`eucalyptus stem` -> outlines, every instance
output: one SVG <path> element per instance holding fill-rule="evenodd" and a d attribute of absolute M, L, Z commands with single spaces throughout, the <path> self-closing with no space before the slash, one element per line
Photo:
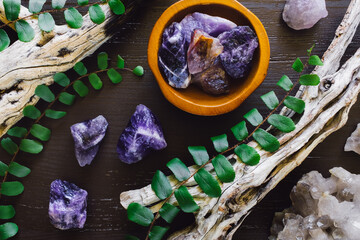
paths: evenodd
<path fill-rule="evenodd" d="M 59 92 L 53 101 L 49 103 L 40 116 L 36 119 L 34 121 L 32 125 L 39 123 L 45 115 L 46 111 L 47 110 L 51 109 L 51 108 L 59 99 L 61 94 L 63 93 L 77 81 L 90 76 L 92 74 L 96 74 L 108 71 L 111 68 L 107 68 L 105 69 L 99 70 L 83 75 L 72 81 Z M 2 196 L 1 189 L 2 183 L 6 182 L 8 175 L 9 171 L 7 170 L 6 170 L 2 181 L 0 187 L 0 200 Z M 18 147 L 16 152 L 15 152 L 8 165 L 9 165 L 13 162 L 14 162 L 20 151 L 20 148 Z M 21 140 L 27 139 L 31 132 L 31 126 L 25 135 Z M 116 69 L 132 72 L 132 70 L 128 68 L 124 68 L 120 69 L 118 68 Z"/>
<path fill-rule="evenodd" d="M 285 100 L 296 87 L 299 83 L 300 79 L 300 75 L 297 81 L 296 81 L 280 102 L 277 107 L 275 107 L 257 127 L 249 134 L 247 138 L 238 143 L 224 151 L 218 154 L 219 155 L 223 155 L 233 150 L 237 147 L 249 141 L 249 140 L 253 135 L 269 118 L 272 115 L 282 106 Z M 170 195 L 164 200 L 162 202 L 160 209 L 164 206 L 164 204 L 168 202 L 174 194 L 176 190 L 188 182 L 199 170 L 204 168 L 204 167 L 212 162 L 215 158 L 216 157 L 212 157 L 212 158 L 195 170 L 193 174 L 190 175 L 190 177 L 176 185 L 174 189 Z M 145 240 L 148 240 L 152 229 L 156 221 L 160 214 L 159 211 L 155 214 L 155 216 L 151 223 L 146 237 Z M 308 63 L 307 62 L 304 66 L 304 70 L 308 67 Z"/>
<path fill-rule="evenodd" d="M 20 20 L 23 20 L 35 17 L 41 14 L 45 13 L 62 12 L 63 12 L 70 8 L 68 6 L 67 8 L 55 9 L 45 10 L 38 13 L 34 13 L 30 15 L 13 20 L 8 22 L 1 25 L 0 24 L 0 29 L 1 29 L 14 23 Z M 99 1 L 92 3 L 91 3 L 84 5 L 78 5 L 71 7 L 74 8 L 89 7 L 98 4 L 105 4 L 109 1 L 107 0 L 105 1 Z"/>

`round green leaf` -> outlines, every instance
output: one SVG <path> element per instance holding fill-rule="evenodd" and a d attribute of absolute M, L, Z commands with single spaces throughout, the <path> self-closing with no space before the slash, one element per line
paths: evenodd
<path fill-rule="evenodd" d="M 72 94 L 66 92 L 62 92 L 59 96 L 59 101 L 64 104 L 69 106 L 73 104 L 75 100 L 76 96 Z"/>
<path fill-rule="evenodd" d="M 154 226 L 149 234 L 149 239 L 152 240 L 161 240 L 168 230 L 170 228 L 168 227 Z"/>
<path fill-rule="evenodd" d="M 103 83 L 98 75 L 94 73 L 90 74 L 88 78 L 89 78 L 90 83 L 95 90 L 100 90 L 102 88 L 103 84 Z"/>
<path fill-rule="evenodd" d="M 213 143 L 215 150 L 220 153 L 228 149 L 229 145 L 226 134 L 221 134 L 223 135 L 212 137 L 211 139 Z"/>
<path fill-rule="evenodd" d="M 176 190 L 174 194 L 177 201 L 180 207 L 183 211 L 187 213 L 191 213 L 196 212 L 199 208 L 199 207 L 196 203 L 191 195 L 185 186 L 181 186 Z"/>
<path fill-rule="evenodd" d="M 318 75 L 314 74 L 305 74 L 300 77 L 300 81 L 299 81 L 301 85 L 310 86 L 317 86 L 320 82 L 320 77 Z"/>
<path fill-rule="evenodd" d="M 125 13 L 125 7 L 123 3 L 119 0 L 109 0 L 108 3 L 110 7 L 110 8 L 114 14 L 119 15 L 121 15 Z"/>
<path fill-rule="evenodd" d="M 71 28 L 77 29 L 81 27 L 83 23 L 83 19 L 82 15 L 78 12 L 78 10 L 72 7 L 64 11 L 64 16 L 67 23 Z"/>
<path fill-rule="evenodd" d="M 178 158 L 175 158 L 173 159 L 167 163 L 167 167 L 171 170 L 178 181 L 184 181 L 190 177 L 191 175 L 189 170 L 183 162 Z"/>
<path fill-rule="evenodd" d="M 293 70 L 299 73 L 303 71 L 304 67 L 304 66 L 301 60 L 299 59 L 301 58 L 297 58 L 292 66 Z"/>
<path fill-rule="evenodd" d="M 160 216 L 167 222 L 170 223 L 172 223 L 174 219 L 177 215 L 179 213 L 180 209 L 176 207 L 171 204 L 167 203 L 164 203 L 164 204 L 160 210 L 159 211 Z"/>
<path fill-rule="evenodd" d="M 293 84 L 289 77 L 285 75 L 277 82 L 277 85 L 286 91 L 290 91 L 293 86 Z"/>
<path fill-rule="evenodd" d="M 254 126 L 257 126 L 261 124 L 263 120 L 263 118 L 262 116 L 256 108 L 254 108 L 244 115 L 244 117 L 248 122 Z"/>
<path fill-rule="evenodd" d="M 9 222 L 0 225 L 0 239 L 5 240 L 10 238 L 16 235 L 18 231 L 18 227 L 15 223 Z"/>
<path fill-rule="evenodd" d="M 122 75 L 115 70 L 115 69 L 112 68 L 108 70 L 107 73 L 108 76 L 112 83 L 116 84 L 121 82 L 122 80 Z"/>
<path fill-rule="evenodd" d="M 62 73 L 56 73 L 53 78 L 54 78 L 54 81 L 61 86 L 64 87 L 68 86 L 70 84 L 70 80 L 67 76 L 66 74 Z"/>
<path fill-rule="evenodd" d="M 19 40 L 23 42 L 29 42 L 34 39 L 35 34 L 34 30 L 30 25 L 30 24 L 26 22 L 27 21 L 20 19 L 22 20 L 18 20 L 15 24 L 15 28 L 18 35 Z"/>
<path fill-rule="evenodd" d="M 66 2 L 66 0 L 52 0 L 52 8 L 55 9 L 60 9 L 64 7 Z"/>
<path fill-rule="evenodd" d="M 295 123 L 291 120 L 293 119 L 277 114 L 272 114 L 268 119 L 268 123 L 270 124 L 279 130 L 286 133 L 292 132 L 296 128 Z"/>
<path fill-rule="evenodd" d="M 154 218 L 154 216 L 151 210 L 137 203 L 131 203 L 128 207 L 127 212 L 128 218 L 129 220 L 138 224 L 145 227 L 150 225 Z"/>
<path fill-rule="evenodd" d="M 246 123 L 247 122 L 243 121 L 231 128 L 231 130 L 237 141 L 241 142 L 242 141 L 248 137 L 248 131 L 246 127 Z"/>
<path fill-rule="evenodd" d="M 125 66 L 125 62 L 123 58 L 119 55 L 117 57 L 117 66 L 119 69 L 123 69 Z"/>
<path fill-rule="evenodd" d="M 324 65 L 322 61 L 319 56 L 315 55 L 311 55 L 313 56 L 310 56 L 308 63 L 311 65 L 316 66 L 322 66 Z"/>
<path fill-rule="evenodd" d="M 22 183 L 18 181 L 15 181 L 11 182 L 3 182 L 1 185 L 1 194 L 5 195 L 6 196 L 16 196 L 20 194 L 24 191 L 24 187 Z"/>
<path fill-rule="evenodd" d="M 29 11 L 32 13 L 38 13 L 42 10 L 44 3 L 45 5 L 46 0 L 29 0 Z"/>
<path fill-rule="evenodd" d="M 0 176 L 4 176 L 5 174 L 8 170 L 8 165 L 0 161 Z"/>
<path fill-rule="evenodd" d="M 267 107 L 271 110 L 275 109 L 279 104 L 279 101 L 274 91 L 271 91 L 261 96 L 261 98 Z"/>
<path fill-rule="evenodd" d="M 195 163 L 200 166 L 204 164 L 209 160 L 209 156 L 205 147 L 201 146 L 189 146 L 188 149 L 193 158 Z"/>
<path fill-rule="evenodd" d="M 20 178 L 25 177 L 32 171 L 28 168 L 15 162 L 11 162 L 9 166 L 9 173 L 10 173 L 15 176 Z"/>
<path fill-rule="evenodd" d="M 105 20 L 105 15 L 103 11 L 99 5 L 97 4 L 94 5 L 89 7 L 89 14 L 90 18 L 94 23 L 99 24 L 103 23 Z M 103 68 L 105 69 L 108 67 Z M 101 67 L 100 69 L 102 69 Z"/>
<path fill-rule="evenodd" d="M 166 176 L 159 170 L 157 170 L 152 180 L 152 184 L 151 185 L 152 189 L 158 197 L 159 198 L 163 200 L 167 198 L 172 192 L 172 188 L 170 183 Z"/>
<path fill-rule="evenodd" d="M 65 116 L 66 114 L 66 112 L 61 111 L 57 111 L 49 109 L 48 108 L 45 112 L 45 116 L 52 119 L 59 119 Z"/>
<path fill-rule="evenodd" d="M 219 179 L 223 182 L 230 182 L 234 181 L 235 177 L 235 172 L 232 165 L 231 164 L 227 159 L 226 157 L 222 155 L 218 155 L 213 159 L 212 164 Z"/>
<path fill-rule="evenodd" d="M 27 139 L 22 139 L 19 147 L 21 151 L 33 154 L 37 154 L 41 152 L 43 149 L 43 145 L 39 142 L 33 140 Z"/>
<path fill-rule="evenodd" d="M 81 81 L 80 80 L 76 80 L 73 85 L 74 90 L 77 92 L 80 97 L 84 97 L 88 94 L 89 90 L 87 86 Z"/>
<path fill-rule="evenodd" d="M 39 15 L 38 20 L 39 25 L 40 29 L 46 32 L 50 32 L 54 29 L 55 25 L 55 22 L 51 14 L 47 12 Z"/>
<path fill-rule="evenodd" d="M 20 11 L 21 0 L 3 0 L 3 6 L 4 4 L 6 18 L 10 21 L 14 21 L 14 20 L 18 19 Z"/>
<path fill-rule="evenodd" d="M 30 132 L 33 136 L 41 140 L 42 141 L 48 141 L 50 138 L 51 134 L 51 130 L 39 124 L 34 124 L 31 129 Z"/>
<path fill-rule="evenodd" d="M 0 219 L 10 219 L 14 217 L 15 215 L 15 210 L 13 206 L 11 205 L 1 205 L 0 208 Z"/>
<path fill-rule="evenodd" d="M 81 62 L 79 62 L 75 64 L 73 68 L 80 76 L 86 75 L 88 71 L 87 70 L 87 69 L 83 63 Z"/>
<path fill-rule="evenodd" d="M 199 184 L 200 188 L 202 189 L 204 193 L 211 197 L 217 197 L 221 196 L 221 188 L 217 180 L 208 172 L 204 169 L 202 168 L 198 170 L 198 171 L 194 176 L 195 181 Z"/>
<path fill-rule="evenodd" d="M 89 3 L 89 1 L 87 0 L 78 0 L 77 3 L 78 1 L 78 5 L 83 6 L 90 4 Z"/>
<path fill-rule="evenodd" d="M 254 132 L 253 137 L 258 144 L 265 150 L 269 152 L 273 152 L 279 149 L 280 145 L 278 139 L 271 134 L 260 128 Z"/>
<path fill-rule="evenodd" d="M 9 135 L 14 137 L 23 138 L 27 133 L 27 129 L 23 127 L 14 127 L 10 129 L 9 129 L 7 133 Z"/>
<path fill-rule="evenodd" d="M 23 110 L 23 112 L 24 116 L 32 119 L 37 119 L 41 114 L 40 110 L 36 108 L 36 107 L 32 105 L 30 105 L 26 106 Z"/>
<path fill-rule="evenodd" d="M 10 40 L 6 32 L 2 29 L 0 29 L 0 52 L 7 48 L 10 44 Z"/>
<path fill-rule="evenodd" d="M 55 100 L 55 96 L 49 88 L 48 86 L 44 85 L 39 85 L 35 90 L 35 95 L 36 95 L 42 99 L 47 102 L 51 102 Z"/>
<path fill-rule="evenodd" d="M 296 113 L 301 114 L 304 112 L 305 106 L 305 102 L 302 100 L 298 98 L 290 96 L 289 96 L 285 98 L 284 105 L 290 109 L 291 109 L 296 112 Z"/>
<path fill-rule="evenodd" d="M 12 141 L 12 139 L 7 137 L 8 138 L 3 138 L 1 141 L 1 145 L 5 151 L 6 150 L 10 155 L 14 155 L 17 152 L 18 148 L 17 144 Z"/>
<path fill-rule="evenodd" d="M 234 151 L 237 156 L 239 157 L 242 162 L 248 165 L 253 166 L 257 165 L 258 164 L 260 160 L 260 156 L 255 149 L 245 144 L 241 144 L 243 145 L 238 146 Z"/>
<path fill-rule="evenodd" d="M 108 54 L 106 52 L 102 52 L 98 54 L 97 57 L 98 68 L 101 70 L 103 70 L 107 68 L 108 66 Z"/>
<path fill-rule="evenodd" d="M 144 75 L 144 70 L 142 66 L 137 66 L 137 67 L 133 69 L 133 73 L 137 76 L 139 76 L 139 77 Z"/>

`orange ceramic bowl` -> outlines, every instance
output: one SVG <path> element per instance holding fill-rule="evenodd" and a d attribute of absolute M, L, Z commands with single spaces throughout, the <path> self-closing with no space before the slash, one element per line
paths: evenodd
<path fill-rule="evenodd" d="M 245 7 L 235 0 L 182 0 L 169 7 L 161 16 L 156 23 L 151 34 L 148 47 L 148 62 L 162 92 L 169 102 L 177 107 L 189 113 L 206 116 L 213 116 L 223 114 L 231 111 L 235 109 L 262 83 L 266 76 L 270 58 L 270 46 L 268 37 L 265 28 L 257 17 Z M 187 14 L 198 12 L 205 13 L 210 15 L 222 17 L 232 21 L 238 25 L 249 25 L 255 32 L 259 41 L 259 46 L 254 55 L 252 62 L 252 67 L 247 77 L 237 81 L 235 80 L 231 82 L 230 93 L 225 95 L 215 96 L 210 95 L 204 92 L 197 86 L 191 85 L 186 89 L 177 89 L 170 86 L 159 69 L 158 62 L 158 52 L 162 42 L 162 35 L 165 28 L 175 21 L 180 22 Z"/>

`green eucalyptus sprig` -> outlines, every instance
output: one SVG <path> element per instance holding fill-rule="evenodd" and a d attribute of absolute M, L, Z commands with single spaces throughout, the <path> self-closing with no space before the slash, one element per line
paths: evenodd
<path fill-rule="evenodd" d="M 0 25 L 0 52 L 7 48 L 10 44 L 10 39 L 7 33 L 2 28 L 8 25 L 15 24 L 15 29 L 18 35 L 19 40 L 23 42 L 28 42 L 34 39 L 35 35 L 34 29 L 31 26 L 26 20 L 27 19 L 38 18 L 38 25 L 41 30 L 45 32 L 51 32 L 55 26 L 55 22 L 51 12 L 64 12 L 64 18 L 70 28 L 74 28 L 76 29 L 81 27 L 83 23 L 83 17 L 77 9 L 80 7 L 89 7 L 88 11 L 89 11 L 90 20 L 96 24 L 102 24 L 105 20 L 105 14 L 100 6 L 103 4 L 108 4 L 112 12 L 117 15 L 121 15 L 125 13 L 125 7 L 121 0 L 109 0 L 101 1 L 89 4 L 89 0 L 78 0 L 78 5 L 70 8 L 64 8 L 66 0 L 52 0 L 52 10 L 41 11 L 46 0 L 29 0 L 29 11 L 33 14 L 19 18 L 21 6 L 21 0 L 3 0 L 6 19 L 10 22 Z"/>
<path fill-rule="evenodd" d="M 199 207 L 185 185 L 193 177 L 203 192 L 210 197 L 221 197 L 221 188 L 219 182 L 226 183 L 234 181 L 236 173 L 232 165 L 224 155 L 234 152 L 245 165 L 256 166 L 260 161 L 260 155 L 256 149 L 246 144 L 252 139 L 256 141 L 261 148 L 269 152 L 274 152 L 278 150 L 280 146 L 278 139 L 270 133 L 261 128 L 266 122 L 281 132 L 288 133 L 294 131 L 296 127 L 295 124 L 291 118 L 274 113 L 283 105 L 297 113 L 302 114 L 305 108 L 305 102 L 298 98 L 290 96 L 290 94 L 298 84 L 306 86 L 317 86 L 320 82 L 319 76 L 315 74 L 302 74 L 308 65 L 317 66 L 322 66 L 323 64 L 320 58 L 316 55 L 311 55 L 314 46 L 308 50 L 308 59 L 305 65 L 298 57 L 292 66 L 293 70 L 300 74 L 299 78 L 294 84 L 286 74 L 278 81 L 277 86 L 283 89 L 286 93 L 285 97 L 280 101 L 273 90 L 260 97 L 270 111 L 270 113 L 264 118 L 255 107 L 243 116 L 245 119 L 230 129 L 238 143 L 230 148 L 226 133 L 211 138 L 214 148 L 218 154 L 214 157 L 210 158 L 205 146 L 189 146 L 188 150 L 198 168 L 191 174 L 188 168 L 180 159 L 175 158 L 168 162 L 167 166 L 171 171 L 178 182 L 173 189 L 168 179 L 163 172 L 157 170 L 152 180 L 151 188 L 159 199 L 163 200 L 159 211 L 154 215 L 150 209 L 137 203 L 131 203 L 127 208 L 128 219 L 142 226 L 150 227 L 145 239 L 155 240 L 159 240 L 163 238 L 170 226 L 156 226 L 155 222 L 160 217 L 170 224 L 181 210 L 187 213 L 192 213 L 198 211 Z M 213 165 L 217 179 L 210 173 L 204 167 L 210 163 Z M 249 123 L 256 128 L 249 134 L 246 124 Z M 174 196 L 177 201 L 177 206 L 170 204 L 169 199 Z M 126 238 L 134 240 L 139 238 L 130 235 Z"/>
<path fill-rule="evenodd" d="M 49 141 L 51 134 L 51 130 L 41 124 L 41 120 L 45 117 L 52 119 L 59 119 L 65 116 L 67 112 L 54 110 L 53 105 L 57 102 L 67 105 L 73 105 L 76 98 L 75 94 L 68 91 L 72 88 L 80 97 L 84 97 L 89 93 L 89 89 L 83 81 L 88 78 L 90 84 L 95 90 L 99 90 L 103 87 L 103 83 L 98 74 L 105 73 L 113 84 L 119 84 L 122 80 L 122 75 L 117 71 L 129 71 L 138 76 L 142 76 L 144 72 L 142 67 L 138 66 L 132 70 L 125 67 L 124 59 L 120 56 L 117 57 L 117 66 L 112 68 L 108 67 L 108 54 L 104 52 L 97 54 L 98 70 L 90 73 L 82 62 L 78 62 L 73 68 L 80 76 L 76 79 L 71 81 L 65 73 L 58 73 L 54 75 L 54 82 L 64 88 L 56 96 L 47 85 L 39 85 L 35 91 L 35 95 L 48 104 L 45 110 L 41 111 L 35 106 L 29 105 L 23 109 L 23 116 L 34 120 L 30 128 L 16 126 L 12 128 L 7 132 L 7 136 L 1 140 L 1 145 L 4 150 L 12 156 L 8 164 L 0 161 L 0 176 L 3 176 L 0 187 L 0 198 L 3 196 L 16 196 L 21 194 L 24 190 L 24 185 L 19 181 L 8 181 L 8 176 L 12 175 L 18 178 L 26 177 L 31 171 L 29 168 L 18 163 L 17 159 L 20 152 L 24 152 L 32 154 L 38 154 L 43 151 L 44 146 L 44 142 Z M 7 239 L 15 235 L 18 231 L 18 225 L 12 222 L 8 222 L 0 226 L 0 239 Z M 11 205 L 0 205 L 0 219 L 7 220 L 15 217 L 15 208 Z M 18 138 L 19 145 L 12 139 Z"/>

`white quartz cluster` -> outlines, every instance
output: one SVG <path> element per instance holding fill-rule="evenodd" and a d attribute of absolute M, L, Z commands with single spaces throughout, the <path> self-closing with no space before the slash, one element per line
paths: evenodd
<path fill-rule="evenodd" d="M 276 213 L 271 230 L 270 240 L 278 239 L 279 240 L 360 240 L 360 175 L 352 174 L 341 167 L 330 169 L 331 178 L 324 178 L 318 171 L 313 171 L 303 176 L 303 177 L 292 190 L 290 197 L 292 201 L 292 207 L 280 213 Z"/>
<path fill-rule="evenodd" d="M 292 28 L 296 30 L 308 29 L 312 27 L 321 19 L 327 17 L 328 13 L 326 6 L 325 0 L 287 0 L 284 9 L 283 14 L 283 18 L 287 25 Z"/>
<path fill-rule="evenodd" d="M 357 128 L 351 135 L 347 140 L 344 150 L 347 151 L 353 151 L 360 155 L 360 122 L 357 126 Z"/>

